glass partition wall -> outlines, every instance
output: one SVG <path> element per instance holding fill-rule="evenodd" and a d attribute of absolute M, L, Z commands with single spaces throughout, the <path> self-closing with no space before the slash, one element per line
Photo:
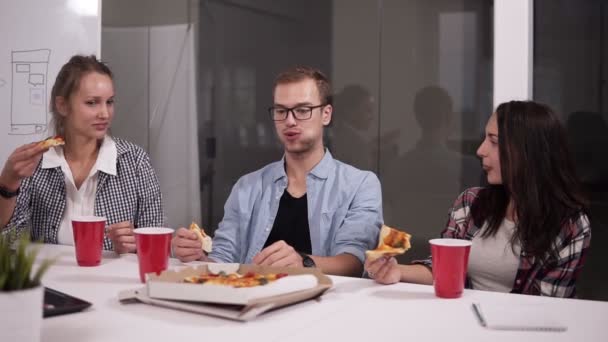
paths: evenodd
<path fill-rule="evenodd" d="M 335 94 L 333 124 L 325 131 L 325 142 L 335 157 L 359 168 L 375 171 L 382 183 L 385 223 L 412 233 L 414 247 L 399 261 L 404 262 L 428 256 L 428 239 L 438 236 L 447 221 L 447 212 L 456 196 L 466 187 L 484 184 L 479 162 L 475 155 L 486 121 L 493 108 L 493 97 L 502 92 L 503 81 L 493 70 L 509 70 L 494 58 L 494 13 L 499 16 L 504 5 L 513 5 L 513 0 L 484 0 L 174 0 L 103 0 L 102 57 L 116 70 L 117 112 L 113 133 L 146 147 L 157 170 L 165 199 L 168 225 L 185 226 L 194 218 L 212 232 L 223 216 L 223 204 L 237 178 L 283 156 L 266 109 L 272 102 L 272 81 L 277 72 L 294 65 L 310 65 L 322 69 L 332 80 Z M 606 144 L 607 72 L 607 6 L 605 1 L 517 0 L 518 6 L 533 6 L 534 75 L 530 75 L 534 98 L 555 108 L 562 116 L 570 134 L 579 172 L 592 200 L 593 243 L 578 293 L 582 298 L 608 299 L 608 276 L 602 263 L 607 257 L 600 244 L 607 239 L 607 173 L 603 156 Z M 508 25 L 522 25 L 508 17 Z M 511 15 L 527 18 L 514 9 Z"/>
<path fill-rule="evenodd" d="M 600 0 L 559 1 L 549 0 L 536 0 L 534 4 L 534 98 L 551 106 L 561 117 L 569 136 L 578 175 L 582 182 L 590 200 L 590 216 L 592 231 L 592 243 L 579 287 L 581 297 L 608 300 L 608 273 L 604 262 L 608 259 L 608 251 L 601 246 L 608 238 L 608 160 L 606 152 L 608 145 L 608 2 Z"/>
<path fill-rule="evenodd" d="M 282 151 L 275 138 L 274 127 L 264 109 L 271 104 L 273 76 L 282 69 L 297 64 L 313 65 L 324 71 L 332 80 L 335 94 L 333 123 L 326 131 L 326 144 L 336 158 L 362 169 L 375 171 L 382 183 L 386 224 L 404 229 L 412 234 L 415 247 L 405 259 L 425 257 L 428 253 L 427 240 L 438 235 L 446 222 L 448 209 L 459 192 L 466 187 L 480 184 L 480 166 L 475 154 L 480 132 L 492 110 L 492 2 L 481 0 L 405 1 L 395 0 L 373 1 L 365 0 L 303 1 L 293 0 L 280 2 L 260 1 L 202 1 L 200 8 L 199 128 L 203 217 L 207 227 L 216 227 L 223 214 L 223 203 L 239 177 L 281 157 Z"/>

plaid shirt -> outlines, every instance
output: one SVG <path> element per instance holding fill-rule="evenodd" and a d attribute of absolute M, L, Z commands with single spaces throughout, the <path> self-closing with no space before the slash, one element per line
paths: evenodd
<path fill-rule="evenodd" d="M 555 242 L 558 247 L 558 259 L 553 258 L 544 264 L 522 251 L 520 255 L 519 266 L 511 293 L 516 293 L 560 297 L 574 297 L 576 280 L 585 262 L 591 238 L 591 228 L 587 216 L 581 213 L 575 221 L 571 221 L 563 227 Z M 480 232 L 480 227 L 475 226 L 471 213 L 471 207 L 481 188 L 471 188 L 466 190 L 458 197 L 450 210 L 448 223 L 441 235 L 444 238 L 452 238 L 472 240 L 475 235 Z M 431 258 L 417 262 L 431 267 Z M 471 281 L 467 281 L 468 288 Z"/>
<path fill-rule="evenodd" d="M 95 215 L 106 217 L 108 225 L 124 221 L 131 221 L 135 227 L 158 226 L 163 226 L 162 198 L 157 177 L 150 163 L 149 157 L 142 148 L 134 144 L 114 137 L 116 143 L 117 155 L 116 176 L 99 171 L 94 208 Z M 22 181 L 14 212 L 7 226 L 12 228 L 3 230 L 4 234 L 13 229 L 19 233 L 29 226 L 33 239 L 55 244 L 59 243 L 57 235 L 66 205 L 66 195 L 64 175 L 60 167 L 43 169 L 40 163 L 32 176 Z M 104 239 L 104 249 L 111 250 L 113 245 L 107 235 Z"/>

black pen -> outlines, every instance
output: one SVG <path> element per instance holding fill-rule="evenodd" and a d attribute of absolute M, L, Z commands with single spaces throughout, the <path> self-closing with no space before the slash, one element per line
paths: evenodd
<path fill-rule="evenodd" d="M 487 327 L 486 321 L 485 320 L 481 312 L 480 305 L 476 303 L 473 303 L 472 306 L 475 315 L 479 321 L 479 322 L 483 327 Z"/>

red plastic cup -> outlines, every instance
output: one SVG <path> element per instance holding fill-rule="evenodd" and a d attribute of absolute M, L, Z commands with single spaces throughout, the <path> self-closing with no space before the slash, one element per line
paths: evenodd
<path fill-rule="evenodd" d="M 430 240 L 432 257 L 432 269 L 435 293 L 437 297 L 446 298 L 458 298 L 462 295 L 466 278 L 468 259 L 472 242 L 468 240 L 452 239 L 434 239 Z"/>
<path fill-rule="evenodd" d="M 170 252 L 170 244 L 174 229 L 169 228 L 153 227 L 142 228 L 134 229 L 139 266 L 139 273 L 141 282 L 145 283 L 147 273 L 154 273 L 159 274 L 168 268 L 168 260 Z"/>
<path fill-rule="evenodd" d="M 72 223 L 77 262 L 79 266 L 96 266 L 100 264 L 103 244 L 105 225 L 106 227 L 106 218 L 97 216 L 75 216 L 71 218 Z"/>

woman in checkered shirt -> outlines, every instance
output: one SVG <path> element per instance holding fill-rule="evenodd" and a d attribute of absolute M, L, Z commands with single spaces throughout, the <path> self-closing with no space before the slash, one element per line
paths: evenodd
<path fill-rule="evenodd" d="M 448 222 L 441 237 L 472 240 L 467 276 L 467 286 L 475 289 L 563 297 L 574 297 L 577 278 L 584 264 L 591 238 L 590 224 L 586 214 L 587 205 L 574 171 L 574 167 L 569 153 L 564 130 L 557 116 L 546 106 L 530 101 L 512 101 L 500 105 L 490 118 L 486 127 L 485 138 L 477 152 L 487 176 L 488 187 L 467 189 L 457 198 L 450 212 Z M 432 284 L 431 259 L 426 260 L 410 265 L 397 265 L 395 258 L 382 258 L 374 262 L 366 262 L 366 269 L 369 275 L 379 283 L 388 284 L 400 281 Z"/>
<path fill-rule="evenodd" d="M 3 233 L 14 231 L 20 232 L 28 228 L 33 239 L 54 243 L 73 245 L 74 241 L 71 226 L 71 217 L 78 215 L 93 215 L 107 217 L 107 233 L 104 239 L 104 248 L 122 253 L 135 251 L 134 227 L 163 226 L 162 200 L 157 177 L 144 150 L 130 142 L 108 135 L 114 114 L 114 89 L 112 73 L 108 67 L 93 56 L 75 55 L 60 70 L 52 90 L 50 103 L 56 135 L 64 139 L 65 145 L 52 147 L 36 142 L 18 147 L 8 158 L 0 174 L 0 227 Z"/>

